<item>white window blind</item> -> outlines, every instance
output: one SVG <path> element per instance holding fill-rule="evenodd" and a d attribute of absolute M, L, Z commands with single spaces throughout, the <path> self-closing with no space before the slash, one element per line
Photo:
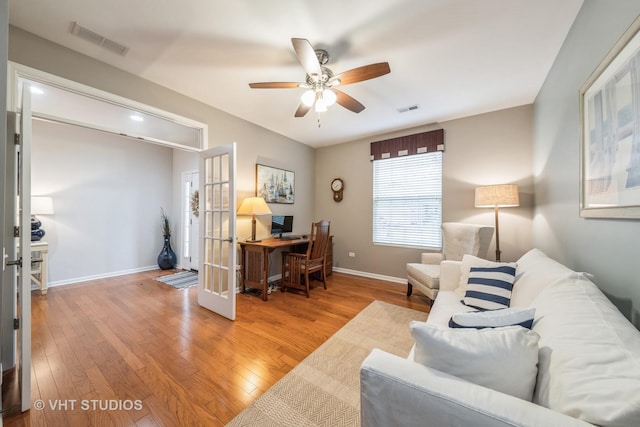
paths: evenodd
<path fill-rule="evenodd" d="M 381 244 L 431 248 L 441 248 L 442 193 L 442 151 L 373 161 L 373 244 Z"/>

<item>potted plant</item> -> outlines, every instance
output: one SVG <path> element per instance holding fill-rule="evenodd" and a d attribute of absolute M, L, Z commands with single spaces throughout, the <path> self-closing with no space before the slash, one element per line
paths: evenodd
<path fill-rule="evenodd" d="M 169 218 L 166 214 L 163 208 L 161 208 L 161 229 L 163 234 L 164 242 L 162 250 L 158 256 L 157 261 L 159 267 L 164 270 L 175 268 L 177 261 L 177 257 L 174 251 L 172 250 L 170 242 L 171 234 L 171 226 Z"/>

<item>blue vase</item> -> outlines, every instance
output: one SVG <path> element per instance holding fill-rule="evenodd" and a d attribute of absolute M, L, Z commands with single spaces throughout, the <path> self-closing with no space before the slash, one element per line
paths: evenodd
<path fill-rule="evenodd" d="M 175 253 L 171 248 L 170 239 L 171 235 L 164 235 L 164 244 L 162 249 L 157 259 L 158 266 L 163 270 L 171 269 L 176 267 L 177 261 L 177 257 Z"/>

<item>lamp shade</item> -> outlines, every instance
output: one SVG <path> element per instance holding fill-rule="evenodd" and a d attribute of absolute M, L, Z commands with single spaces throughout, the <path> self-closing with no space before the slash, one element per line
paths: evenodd
<path fill-rule="evenodd" d="M 272 214 L 268 206 L 265 201 L 263 197 L 249 197 L 244 199 L 239 208 L 237 212 L 238 215 L 268 215 Z"/>
<path fill-rule="evenodd" d="M 50 215 L 54 214 L 53 204 L 52 197 L 44 196 L 31 196 L 31 214 L 38 215 Z"/>
<path fill-rule="evenodd" d="M 475 207 L 512 207 L 519 206 L 519 201 L 518 186 L 514 184 L 502 184 L 498 185 L 494 185 L 477 187 L 475 191 Z"/>

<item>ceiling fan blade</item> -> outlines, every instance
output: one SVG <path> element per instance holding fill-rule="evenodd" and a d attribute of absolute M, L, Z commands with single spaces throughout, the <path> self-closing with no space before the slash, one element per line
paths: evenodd
<path fill-rule="evenodd" d="M 328 82 L 340 80 L 338 84 L 343 85 L 355 83 L 379 77 L 386 74 L 390 73 L 390 68 L 388 62 L 382 62 L 368 65 L 349 70 L 335 76 Z"/>
<path fill-rule="evenodd" d="M 352 97 L 341 91 L 336 89 L 331 89 L 336 93 L 337 97 L 336 102 L 343 107 L 347 109 L 356 113 L 359 113 L 365 109 L 365 106 L 356 100 Z"/>
<path fill-rule="evenodd" d="M 252 88 L 265 89 L 276 89 L 297 88 L 304 84 L 303 83 L 287 82 L 262 82 L 258 83 L 251 83 L 248 85 Z"/>
<path fill-rule="evenodd" d="M 307 39 L 296 38 L 292 38 L 292 43 L 298 59 L 306 73 L 316 81 L 322 74 L 321 67 L 313 47 Z"/>
<path fill-rule="evenodd" d="M 308 106 L 303 103 L 300 103 L 297 110 L 296 109 L 295 117 L 304 117 L 306 114 L 311 108 L 311 106 Z"/>

